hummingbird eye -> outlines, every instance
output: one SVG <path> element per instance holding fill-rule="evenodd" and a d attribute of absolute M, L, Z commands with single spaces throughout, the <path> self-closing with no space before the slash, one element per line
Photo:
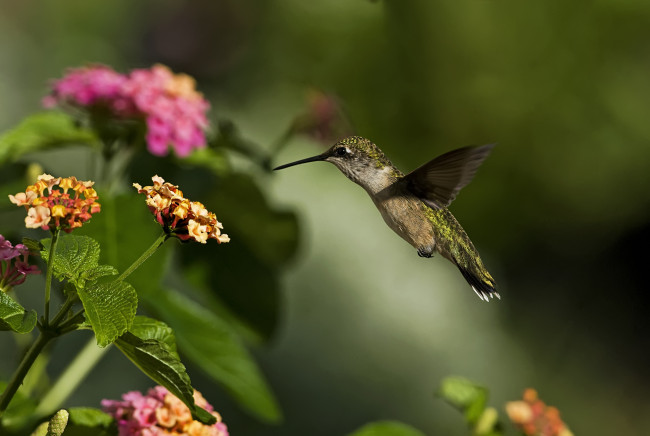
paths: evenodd
<path fill-rule="evenodd" d="M 337 156 L 341 157 L 346 155 L 348 153 L 346 148 L 344 147 L 339 147 L 334 150 L 334 154 Z"/>

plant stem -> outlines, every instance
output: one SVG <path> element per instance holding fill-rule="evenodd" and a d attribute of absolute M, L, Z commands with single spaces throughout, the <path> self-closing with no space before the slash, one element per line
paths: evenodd
<path fill-rule="evenodd" d="M 68 297 L 59 312 L 53 319 L 52 321 L 52 325 L 56 328 L 58 328 L 60 323 L 62 319 L 67 313 L 74 303 L 76 299 L 74 298 Z"/>
<path fill-rule="evenodd" d="M 77 325 L 75 325 L 75 319 L 79 317 L 79 316 L 86 310 L 82 308 L 69 317 L 63 322 L 59 326 L 58 324 L 58 329 L 61 334 L 64 334 L 77 329 Z"/>
<path fill-rule="evenodd" d="M 110 347 L 101 348 L 96 345 L 96 340 L 93 336 L 66 369 L 59 377 L 55 384 L 51 387 L 47 393 L 40 401 L 34 413 L 38 417 L 49 415 L 61 407 L 61 405 L 69 396 L 81 383 L 98 362 L 106 353 Z"/>
<path fill-rule="evenodd" d="M 53 272 L 53 261 L 56 250 L 60 229 L 56 228 L 52 233 L 52 238 L 50 246 L 47 268 L 47 272 L 45 286 L 45 307 L 43 327 L 47 327 L 49 324 L 49 317 L 50 301 L 51 287 Z"/>
<path fill-rule="evenodd" d="M 93 337 L 79 353 L 40 402 L 35 412 L 35 416 L 45 416 L 56 410 L 80 384 L 97 363 L 106 353 L 109 348 L 101 348 L 96 345 L 96 341 Z M 168 236 L 163 232 L 145 252 L 128 268 L 116 279 L 122 281 L 143 263 L 164 243 Z M 81 311 L 59 324 L 62 319 L 74 302 L 74 299 L 68 299 L 57 316 L 53 320 L 53 325 L 63 333 L 67 332 L 68 322 L 74 319 Z"/>
<path fill-rule="evenodd" d="M 11 400 L 22 383 L 25 376 L 40 353 L 50 340 L 55 337 L 55 334 L 46 330 L 42 330 L 36 340 L 32 345 L 24 357 L 15 373 L 14 373 L 5 390 L 0 398 L 0 417 L 7 408 Z"/>
<path fill-rule="evenodd" d="M 145 252 L 130 266 L 117 278 L 117 281 L 122 281 L 143 263 L 152 255 L 153 255 L 158 248 L 165 242 L 169 235 L 163 232 Z"/>
<path fill-rule="evenodd" d="M 49 341 L 60 335 L 59 326 L 58 324 L 74 303 L 75 298 L 68 298 L 55 317 L 51 325 L 39 325 L 40 333 L 23 358 L 19 366 L 13 375 L 0 399 L 0 417 L 2 416 L 24 379 L 28 372 L 43 349 L 47 345 Z M 50 256 L 53 254 L 51 250 Z"/>

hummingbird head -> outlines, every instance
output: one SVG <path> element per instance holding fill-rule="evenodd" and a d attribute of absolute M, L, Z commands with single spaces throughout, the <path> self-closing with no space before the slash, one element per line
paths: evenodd
<path fill-rule="evenodd" d="M 319 161 L 331 162 L 344 174 L 351 180 L 367 189 L 375 187 L 379 188 L 384 187 L 389 180 L 393 181 L 402 175 L 392 164 L 375 144 L 365 138 L 357 136 L 351 136 L 336 143 L 322 154 L 300 160 L 276 167 L 274 171 L 305 163 Z"/>

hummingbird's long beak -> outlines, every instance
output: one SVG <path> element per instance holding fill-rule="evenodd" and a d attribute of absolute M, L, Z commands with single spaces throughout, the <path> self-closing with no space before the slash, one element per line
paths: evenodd
<path fill-rule="evenodd" d="M 319 155 L 303 159 L 282 165 L 275 168 L 272 170 L 279 170 L 293 166 L 305 163 L 325 160 L 326 158 L 330 156 L 324 153 Z"/>

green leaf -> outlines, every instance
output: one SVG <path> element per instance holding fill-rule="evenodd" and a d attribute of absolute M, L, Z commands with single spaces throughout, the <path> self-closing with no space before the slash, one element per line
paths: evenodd
<path fill-rule="evenodd" d="M 111 266 L 105 265 L 98 265 L 100 251 L 100 247 L 98 242 L 88 236 L 70 235 L 66 235 L 59 238 L 57 245 L 53 265 L 55 277 L 60 280 L 66 279 L 74 284 L 78 288 L 83 288 L 87 281 L 95 280 L 101 276 L 117 274 L 117 270 Z M 51 242 L 50 238 L 41 240 L 44 249 L 40 252 L 46 262 L 48 261 Z"/>
<path fill-rule="evenodd" d="M 179 346 L 183 354 L 187 356 L 213 379 L 223 385 L 241 405 L 262 419 L 269 422 L 277 422 L 281 420 L 281 412 L 260 370 L 229 325 L 206 309 L 176 292 L 162 292 L 155 296 L 145 296 L 147 303 L 173 326 Z"/>
<path fill-rule="evenodd" d="M 117 269 L 112 266 L 108 265 L 99 265 L 95 267 L 85 271 L 81 274 L 81 278 L 87 281 L 93 281 L 105 276 L 112 275 L 117 275 L 118 273 Z"/>
<path fill-rule="evenodd" d="M 85 311 L 86 318 L 93 328 L 99 346 L 104 347 L 111 343 L 131 327 L 134 319 L 137 307 L 137 293 L 131 285 L 122 281 L 113 281 L 109 282 L 94 282 L 88 286 L 77 290 Z"/>
<path fill-rule="evenodd" d="M 255 258 L 250 248 L 240 243 L 231 232 L 232 241 L 227 244 L 210 244 L 182 247 L 181 260 L 185 277 L 202 295 L 207 307 L 232 326 L 238 326 L 237 332 L 253 342 L 262 342 L 271 338 L 277 326 L 280 310 L 281 299 L 277 268 L 269 266 Z"/>
<path fill-rule="evenodd" d="M 116 346 L 137 366 L 150 378 L 167 389 L 187 405 L 190 409 L 194 418 L 204 423 L 209 424 L 216 422 L 215 417 L 205 410 L 195 405 L 193 397 L 193 389 L 188 375 L 176 352 L 171 350 L 168 344 L 173 339 L 173 335 L 162 340 L 156 339 L 169 330 L 160 327 L 162 323 L 143 317 L 136 317 L 134 330 L 138 332 L 138 336 L 131 332 L 126 332 L 115 341 Z"/>
<path fill-rule="evenodd" d="M 133 287 L 128 283 L 122 281 L 104 282 L 96 282 L 101 277 L 117 274 L 117 270 L 111 266 L 98 264 L 100 253 L 100 244 L 91 237 L 80 235 L 67 235 L 60 238 L 56 248 L 56 254 L 53 261 L 53 273 L 60 281 L 65 279 L 74 284 L 85 310 L 86 317 L 93 329 L 97 338 L 98 345 L 103 347 L 111 343 L 120 335 L 130 328 L 137 308 L 137 295 Z M 44 247 L 41 253 L 45 261 L 48 262 L 51 239 L 45 239 L 41 241 Z"/>
<path fill-rule="evenodd" d="M 144 340 L 152 339 L 162 342 L 172 352 L 178 357 L 176 346 L 176 341 L 173 329 L 163 322 L 144 316 L 136 316 L 132 327 L 129 331 L 138 337 Z"/>
<path fill-rule="evenodd" d="M 224 225 L 224 232 L 237 237 L 232 239 L 250 248 L 253 255 L 269 266 L 282 266 L 292 259 L 297 250 L 298 230 L 298 221 L 294 212 L 278 210 L 270 206 L 263 192 L 253 179 L 243 174 L 234 174 L 229 177 L 221 179 L 218 187 L 204 201 L 210 210 L 216 213 L 217 217 Z"/>
<path fill-rule="evenodd" d="M 23 245 L 25 245 L 30 251 L 39 252 L 43 250 L 44 248 L 43 244 L 40 241 L 33 239 L 25 237 L 22 241 Z"/>
<path fill-rule="evenodd" d="M 207 168 L 217 174 L 226 174 L 230 169 L 228 161 L 226 157 L 222 152 L 209 148 L 203 148 L 196 150 L 188 156 L 183 159 L 183 165 L 194 165 Z"/>
<path fill-rule="evenodd" d="M 27 396 L 23 389 L 19 389 L 11 401 L 7 409 L 0 419 L 0 429 L 16 433 L 26 425 L 36 408 L 36 400 Z M 7 383 L 0 381 L 0 392 L 3 392 L 7 388 Z"/>
<path fill-rule="evenodd" d="M 471 424 L 475 424 L 482 414 L 487 402 L 488 391 L 485 387 L 478 385 L 467 379 L 455 376 L 445 378 L 442 382 L 437 394 L 454 406 L 464 412 L 466 421 Z"/>
<path fill-rule="evenodd" d="M 186 268 L 202 269 L 208 291 L 242 320 L 262 338 L 267 340 L 272 336 L 277 325 L 280 309 L 280 286 L 278 277 L 280 269 L 292 259 L 297 249 L 298 239 L 298 222 L 295 214 L 285 210 L 279 210 L 270 205 L 262 190 L 251 177 L 239 174 L 219 178 L 210 190 L 201 193 L 201 199 L 224 225 L 224 230 L 231 238 L 231 242 L 225 245 L 207 244 L 183 250 L 181 260 Z M 223 312 L 218 312 L 223 317 L 228 315 Z M 217 305 L 210 305 L 214 309 L 218 309 Z"/>
<path fill-rule="evenodd" d="M 132 195 L 124 195 L 114 198 L 106 196 L 102 198 L 102 212 L 93 217 L 93 225 L 80 227 L 75 233 L 87 235 L 98 241 L 101 245 L 100 261 L 113 265 L 120 271 L 126 270 L 156 239 L 162 232 L 160 225 L 156 222 L 146 206 L 144 196 L 136 193 L 134 188 Z M 164 274 L 167 263 L 167 259 L 173 244 L 167 243 L 160 248 L 145 262 L 129 276 L 128 280 L 134 287 L 140 295 L 157 291 L 160 281 Z"/>
<path fill-rule="evenodd" d="M 17 126 L 0 136 L 0 165 L 5 163 L 14 161 L 24 154 L 41 150 L 70 145 L 84 144 L 89 145 L 95 145 L 100 143 L 92 130 L 76 126 L 74 119 L 65 113 L 53 111 L 48 111 L 34 114 L 26 118 Z"/>
<path fill-rule="evenodd" d="M 98 409 L 90 408 L 73 408 L 69 409 L 70 415 L 68 425 L 63 436 L 115 436 L 118 432 L 116 423 L 112 416 Z"/>
<path fill-rule="evenodd" d="M 424 436 L 424 433 L 412 427 L 402 423 L 394 421 L 377 421 L 379 422 L 369 423 L 348 436 Z"/>
<path fill-rule="evenodd" d="M 110 415 L 98 409 L 92 408 L 78 407 L 69 409 L 69 422 L 76 425 L 88 427 L 109 427 L 113 421 L 113 417 Z"/>
<path fill-rule="evenodd" d="M 36 325 L 37 315 L 34 310 L 28 311 L 4 292 L 0 290 L 0 331 L 12 331 L 23 334 L 32 331 Z"/>

